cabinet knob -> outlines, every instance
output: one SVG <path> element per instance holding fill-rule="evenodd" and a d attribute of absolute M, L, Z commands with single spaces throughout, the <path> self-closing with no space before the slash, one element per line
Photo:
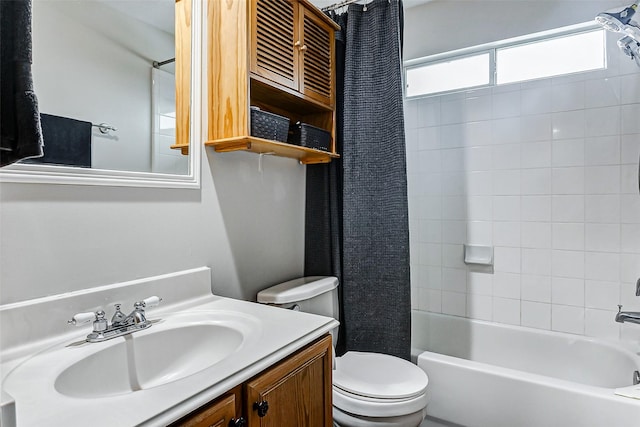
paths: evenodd
<path fill-rule="evenodd" d="M 246 425 L 245 419 L 243 417 L 237 418 L 239 419 L 232 418 L 229 423 L 229 427 L 245 427 Z"/>
<path fill-rule="evenodd" d="M 268 402 L 266 401 L 262 401 L 260 402 L 255 402 L 253 405 L 253 409 L 258 411 L 257 412 L 259 417 L 263 417 L 267 414 L 269 407 Z"/>
<path fill-rule="evenodd" d="M 299 51 L 305 51 L 307 50 L 307 46 L 306 45 L 302 45 L 299 49 L 301 50 Z"/>

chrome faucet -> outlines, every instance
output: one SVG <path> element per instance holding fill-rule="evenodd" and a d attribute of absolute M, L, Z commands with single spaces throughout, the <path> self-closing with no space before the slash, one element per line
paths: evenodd
<path fill-rule="evenodd" d="M 134 304 L 134 309 L 129 315 L 125 315 L 120 309 L 121 304 L 115 304 L 115 312 L 111 320 L 111 326 L 105 316 L 105 312 L 101 310 L 94 312 L 79 313 L 75 315 L 67 323 L 77 326 L 93 320 L 93 331 L 87 335 L 86 341 L 91 342 L 100 342 L 128 334 L 151 327 L 152 323 L 146 319 L 145 308 L 156 306 L 163 300 L 156 296 L 152 296 Z"/>
<path fill-rule="evenodd" d="M 625 312 L 621 311 L 622 305 L 618 304 L 618 313 L 616 314 L 615 321 L 621 323 L 628 322 L 633 323 L 640 324 L 640 312 Z M 635 295 L 640 297 L 640 277 L 636 283 L 636 290 Z"/>
<path fill-rule="evenodd" d="M 621 323 L 628 322 L 633 323 L 640 324 L 640 312 L 625 312 L 621 311 L 622 305 L 618 305 L 619 310 L 617 314 L 616 313 L 615 321 Z"/>

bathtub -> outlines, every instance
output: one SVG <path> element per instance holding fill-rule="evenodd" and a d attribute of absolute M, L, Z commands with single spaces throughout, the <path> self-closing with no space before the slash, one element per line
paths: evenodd
<path fill-rule="evenodd" d="M 431 400 L 427 408 L 427 419 L 421 426 L 534 427 L 574 426 L 587 427 L 623 427 L 640 426 L 640 400 L 614 395 L 614 389 L 633 385 L 633 372 L 640 369 L 640 356 L 630 349 L 614 344 L 581 336 L 506 325 L 438 314 L 413 311 L 412 358 L 428 374 Z"/>

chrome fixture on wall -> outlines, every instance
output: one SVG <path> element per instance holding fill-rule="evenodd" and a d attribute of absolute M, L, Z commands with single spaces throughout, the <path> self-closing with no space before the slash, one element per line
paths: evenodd
<path fill-rule="evenodd" d="M 640 25 L 632 19 L 638 8 L 638 2 L 621 9 L 616 8 L 605 12 L 599 13 L 595 18 L 596 22 L 609 31 L 625 34 L 617 43 L 621 51 L 635 61 L 640 68 Z"/>

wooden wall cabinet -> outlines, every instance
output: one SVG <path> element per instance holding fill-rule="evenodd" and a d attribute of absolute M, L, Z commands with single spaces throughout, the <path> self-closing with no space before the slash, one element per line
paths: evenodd
<path fill-rule="evenodd" d="M 339 27 L 307 0 L 238 0 L 230 1 L 208 0 L 208 24 L 209 58 L 208 62 L 209 134 L 206 144 L 221 152 L 243 150 L 295 158 L 306 164 L 327 162 L 336 157 L 335 136 L 335 58 L 334 33 Z M 332 136 L 331 150 L 327 152 L 259 138 L 251 136 L 250 106 L 257 106 L 264 110 L 288 117 L 292 123 L 302 121 L 330 132 Z"/>
<path fill-rule="evenodd" d="M 222 427 L 332 427 L 332 383 L 331 336 L 327 335 L 270 368 L 248 381 L 173 424 L 172 427 L 207 427 L 211 426 Z"/>

